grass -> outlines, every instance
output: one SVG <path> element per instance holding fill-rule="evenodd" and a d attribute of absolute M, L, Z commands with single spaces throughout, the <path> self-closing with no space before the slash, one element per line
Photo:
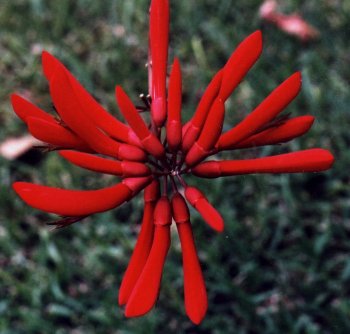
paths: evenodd
<path fill-rule="evenodd" d="M 25 206 L 10 189 L 14 180 L 27 180 L 72 188 L 97 188 L 114 181 L 110 177 L 100 176 L 80 170 L 59 159 L 55 153 L 44 155 L 36 154 L 12 163 L 0 158 L 0 333 L 116 333 L 120 334 L 133 333 L 348 333 L 350 329 L 350 258 L 350 211 L 349 194 L 350 133 L 348 129 L 349 108 L 350 52 L 349 36 L 350 7 L 348 2 L 319 0 L 283 2 L 285 12 L 290 13 L 296 10 L 320 30 L 321 38 L 316 42 L 306 45 L 261 22 L 258 17 L 260 1 L 204 0 L 200 2 L 172 1 L 171 48 L 170 57 L 177 55 L 184 67 L 184 118 L 189 118 L 203 89 L 214 72 L 221 67 L 237 43 L 254 30 L 263 29 L 265 46 L 261 59 L 237 90 L 228 105 L 226 129 L 232 126 L 262 100 L 282 80 L 297 70 L 303 71 L 303 91 L 288 109 L 294 115 L 313 114 L 318 119 L 309 134 L 288 144 L 256 150 L 259 156 L 317 146 L 330 149 L 338 159 L 331 172 L 303 175 L 244 176 L 219 180 L 201 181 L 193 179 L 206 193 L 225 218 L 226 228 L 223 234 L 217 235 L 205 226 L 198 215 L 193 214 L 194 230 L 209 293 L 209 312 L 200 327 L 193 326 L 185 316 L 183 307 L 181 255 L 177 235 L 173 233 L 173 245 L 166 264 L 159 301 L 156 308 L 147 316 L 137 319 L 125 319 L 117 303 L 118 288 L 134 244 L 142 211 L 141 198 L 116 210 L 91 217 L 79 225 L 54 233 L 44 223 L 55 218 Z M 135 99 L 139 93 L 147 91 L 147 74 L 144 66 L 147 54 L 147 13 L 149 1 L 143 0 L 70 1 L 14 0 L 0 3 L 0 125 L 0 140 L 27 132 L 25 126 L 14 116 L 9 103 L 9 93 L 16 91 L 25 94 L 46 110 L 52 110 L 48 89 L 40 69 L 40 51 L 45 48 L 57 55 L 96 97 L 113 113 L 119 115 L 113 99 L 114 84 L 121 84 Z M 241 151 L 240 156 L 248 156 L 249 152 Z"/>

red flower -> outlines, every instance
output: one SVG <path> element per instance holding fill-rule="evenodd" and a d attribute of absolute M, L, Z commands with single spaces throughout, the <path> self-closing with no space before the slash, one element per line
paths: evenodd
<path fill-rule="evenodd" d="M 42 53 L 43 69 L 48 81 L 53 102 L 60 119 L 53 117 L 16 94 L 12 96 L 13 107 L 18 116 L 26 123 L 32 135 L 46 144 L 49 150 L 58 150 L 61 156 L 76 165 L 89 170 L 119 176 L 123 180 L 115 185 L 104 189 L 87 191 L 67 190 L 22 182 L 14 183 L 14 189 L 24 201 L 35 208 L 62 216 L 61 220 L 51 223 L 59 228 L 72 224 L 90 215 L 115 208 L 132 198 L 144 188 L 144 212 L 140 234 L 120 289 L 119 304 L 126 305 L 125 313 L 127 317 L 143 315 L 151 309 L 157 300 L 165 259 L 170 245 L 170 225 L 175 221 L 180 239 L 183 255 L 185 308 L 189 318 L 196 324 L 200 323 L 207 311 L 207 298 L 205 285 L 193 238 L 187 202 L 200 213 L 207 224 L 217 231 L 224 230 L 224 220 L 199 189 L 187 185 L 184 178 L 188 174 L 208 178 L 253 173 L 276 173 L 317 172 L 329 169 L 333 163 L 333 155 L 326 150 L 318 148 L 268 157 L 246 160 L 203 161 L 209 156 L 221 151 L 282 143 L 302 135 L 309 130 L 314 120 L 312 116 L 290 118 L 278 116 L 296 96 L 301 88 L 301 76 L 299 72 L 295 73 L 274 90 L 254 111 L 228 132 L 222 134 L 225 111 L 225 102 L 258 58 L 262 50 L 262 37 L 260 31 L 253 33 L 242 42 L 232 54 L 225 66 L 217 73 L 209 84 L 191 120 L 182 126 L 181 119 L 181 99 L 182 91 L 180 62 L 175 58 L 167 88 L 166 83 L 169 18 L 169 5 L 167 0 L 152 0 L 150 11 L 149 97 L 143 96 L 144 108 L 151 111 L 150 125 L 146 123 L 133 103 L 121 87 L 116 88 L 117 103 L 129 126 L 112 117 L 80 84 L 60 62 L 47 52 Z"/>

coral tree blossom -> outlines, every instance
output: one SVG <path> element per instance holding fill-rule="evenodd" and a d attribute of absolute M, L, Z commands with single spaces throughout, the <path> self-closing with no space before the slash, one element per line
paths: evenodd
<path fill-rule="evenodd" d="M 116 102 L 128 125 L 111 116 L 82 86 L 61 62 L 47 52 L 42 53 L 43 72 L 48 82 L 53 103 L 59 117 L 53 117 L 18 95 L 12 95 L 12 104 L 17 115 L 26 123 L 31 134 L 45 144 L 47 149 L 57 151 L 65 159 L 78 166 L 89 170 L 119 176 L 121 181 L 112 186 L 97 190 L 69 190 L 17 181 L 13 186 L 18 195 L 29 205 L 43 211 L 60 215 L 61 219 L 53 223 L 58 228 L 67 226 L 93 214 L 115 208 L 128 201 L 143 190 L 144 210 L 140 234 L 119 291 L 119 305 L 125 305 L 125 313 L 127 317 L 141 316 L 151 310 L 158 297 L 163 268 L 170 244 L 170 227 L 173 221 L 176 225 L 182 249 L 184 280 L 184 297 L 186 313 L 196 325 L 204 318 L 207 308 L 207 293 L 193 238 L 188 204 L 194 208 L 211 228 L 220 232 L 224 230 L 224 222 L 219 212 L 212 206 L 203 192 L 196 187 L 188 185 L 184 178 L 190 174 L 204 178 L 211 178 L 254 173 L 280 173 L 317 172 L 329 169 L 334 161 L 332 154 L 320 147 L 291 153 L 243 160 L 205 160 L 210 156 L 223 151 L 283 143 L 301 135 L 309 130 L 314 120 L 313 116 L 283 117 L 279 115 L 297 95 L 301 87 L 301 75 L 298 71 L 289 77 L 274 90 L 247 116 L 229 131 L 222 133 L 225 111 L 225 102 L 258 58 L 262 50 L 262 37 L 260 31 L 254 32 L 239 44 L 225 65 L 217 73 L 208 85 L 191 119 L 185 124 L 181 120 L 182 75 L 179 61 L 175 57 L 167 81 L 168 53 L 169 10 L 168 0 L 152 0 L 150 8 L 149 59 L 149 96 L 141 96 L 144 106 L 136 106 L 124 90 L 118 85 L 115 90 Z M 150 110 L 149 124 L 140 116 Z"/>

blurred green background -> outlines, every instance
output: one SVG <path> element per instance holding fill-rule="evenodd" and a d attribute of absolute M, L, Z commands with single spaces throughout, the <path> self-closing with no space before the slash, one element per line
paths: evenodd
<path fill-rule="evenodd" d="M 66 229 L 53 232 L 45 223 L 55 218 L 25 206 L 10 189 L 14 180 L 28 180 L 49 185 L 84 189 L 101 187 L 113 182 L 113 178 L 84 171 L 70 165 L 53 153 L 31 152 L 15 162 L 0 158 L 0 333 L 230 333 L 350 333 L 350 198 L 349 177 L 350 155 L 349 89 L 350 71 L 350 2 L 338 0 L 281 1 L 281 9 L 286 13 L 298 12 L 321 32 L 318 41 L 306 44 L 261 21 L 258 12 L 261 0 L 212 0 L 192 1 L 171 1 L 171 42 L 170 59 L 178 55 L 183 66 L 184 86 L 184 118 L 190 117 L 203 90 L 213 74 L 222 66 L 236 45 L 246 36 L 257 29 L 263 29 L 265 48 L 262 56 L 227 105 L 226 130 L 247 114 L 277 85 L 296 70 L 303 72 L 303 90 L 287 111 L 296 115 L 313 114 L 317 120 L 309 133 L 301 138 L 284 145 L 234 153 L 232 157 L 262 156 L 304 148 L 321 147 L 330 149 L 337 159 L 334 167 L 326 173 L 284 175 L 244 176 L 215 180 L 190 180 L 201 188 L 224 216 L 227 229 L 219 236 L 208 228 L 197 214 L 193 213 L 193 225 L 209 296 L 209 311 L 200 327 L 193 326 L 184 314 L 181 254 L 177 235 L 173 232 L 173 241 L 164 272 L 160 296 L 156 309 L 141 319 L 125 319 L 117 303 L 118 288 L 132 251 L 142 213 L 142 197 L 116 210 L 97 215 Z M 52 110 L 47 84 L 41 72 L 40 55 L 42 49 L 46 49 L 61 59 L 88 89 L 113 113 L 118 114 L 114 101 L 114 86 L 121 83 L 136 102 L 138 94 L 147 91 L 147 76 L 145 65 L 147 54 L 148 1 L 144 0 L 76 0 L 14 0 L 0 2 L 0 141 L 26 133 L 26 127 L 14 114 L 9 103 L 9 93 L 20 92 L 47 110 Z"/>

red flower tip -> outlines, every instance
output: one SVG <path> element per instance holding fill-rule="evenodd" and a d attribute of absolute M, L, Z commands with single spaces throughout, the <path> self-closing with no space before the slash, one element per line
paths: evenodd
<path fill-rule="evenodd" d="M 184 288 L 185 306 L 186 312 L 192 322 L 198 325 L 203 319 L 206 313 L 208 305 L 207 295 L 205 283 L 201 268 L 199 262 L 195 245 L 191 226 L 189 222 L 185 222 L 177 224 L 177 225 L 182 251 L 184 278 Z"/>
<path fill-rule="evenodd" d="M 256 31 L 250 35 L 243 41 L 239 44 L 235 51 L 232 54 L 225 66 L 223 70 L 223 76 L 220 90 L 219 95 L 225 102 L 230 95 L 231 95 L 233 91 L 238 85 L 249 70 L 252 67 L 259 57 L 262 51 L 262 35 L 261 31 Z"/>
<path fill-rule="evenodd" d="M 296 72 L 287 79 L 281 84 L 264 100 L 241 122 L 233 128 L 221 136 L 218 142 L 218 146 L 219 150 L 225 149 L 227 147 L 233 147 L 235 144 L 253 134 L 283 111 L 287 106 L 298 94 L 301 88 L 301 72 Z"/>
<path fill-rule="evenodd" d="M 221 216 L 217 211 L 208 201 L 203 193 L 196 188 L 190 186 L 185 188 L 185 196 L 187 200 L 201 215 L 207 224 L 217 231 L 222 232 L 224 228 L 224 222 Z"/>
<path fill-rule="evenodd" d="M 166 130 L 167 140 L 170 151 L 176 152 L 180 146 L 182 137 L 181 112 L 182 85 L 181 70 L 180 64 L 177 58 L 175 58 L 169 80 L 168 106 L 168 117 L 167 121 Z"/>
<path fill-rule="evenodd" d="M 12 94 L 11 97 L 11 102 L 13 109 L 17 115 L 23 122 L 27 123 L 27 119 L 30 117 L 34 117 L 45 120 L 46 121 L 52 123 L 56 123 L 55 119 L 50 115 L 34 105 L 33 104 L 22 97 L 16 94 Z"/>
<path fill-rule="evenodd" d="M 161 127 L 164 123 L 166 119 L 166 78 L 168 53 L 169 31 L 169 4 L 168 0 L 152 0 L 150 8 L 150 65 L 152 68 L 151 88 L 152 102 L 151 110 L 152 118 L 157 127 Z"/>
<path fill-rule="evenodd" d="M 46 78 L 49 82 L 51 80 L 56 70 L 58 64 L 60 64 L 60 62 L 52 55 L 48 52 L 47 51 L 43 51 L 42 54 L 42 59 L 43 71 Z"/>

